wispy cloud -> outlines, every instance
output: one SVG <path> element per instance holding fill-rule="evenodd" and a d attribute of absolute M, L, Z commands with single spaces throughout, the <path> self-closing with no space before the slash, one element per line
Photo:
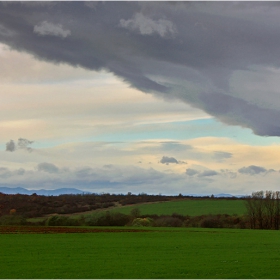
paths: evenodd
<path fill-rule="evenodd" d="M 187 168 L 185 173 L 189 176 L 192 176 L 197 175 L 199 177 L 209 177 L 214 176 L 220 174 L 217 171 L 213 170 L 209 170 L 209 169 L 201 171 L 202 170 L 196 170 L 191 168 Z"/>
<path fill-rule="evenodd" d="M 71 35 L 71 31 L 63 28 L 64 27 L 60 24 L 54 24 L 50 22 L 46 21 L 44 21 L 39 24 L 34 26 L 34 33 L 44 36 L 48 35 L 60 37 L 65 38 Z"/>
<path fill-rule="evenodd" d="M 147 35 L 158 34 L 162 37 L 167 37 L 171 35 L 175 35 L 176 33 L 176 28 L 174 24 L 169 20 L 162 19 L 154 20 L 140 13 L 136 13 L 132 18 L 127 20 L 121 19 L 120 22 L 120 26 L 124 28 L 128 29 L 132 31 L 136 31 L 143 35 Z"/>

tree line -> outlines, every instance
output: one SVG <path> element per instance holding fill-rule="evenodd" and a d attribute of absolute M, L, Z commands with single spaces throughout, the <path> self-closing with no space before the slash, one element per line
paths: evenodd
<path fill-rule="evenodd" d="M 252 193 L 252 195 L 248 197 L 245 201 L 246 203 L 247 213 L 250 223 L 250 227 L 253 229 L 274 229 L 279 230 L 280 222 L 280 191 L 257 191 Z"/>

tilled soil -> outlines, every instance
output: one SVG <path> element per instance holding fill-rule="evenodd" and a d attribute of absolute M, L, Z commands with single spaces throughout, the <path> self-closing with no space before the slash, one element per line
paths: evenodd
<path fill-rule="evenodd" d="M 29 233 L 41 234 L 62 233 L 89 233 L 110 232 L 144 232 L 147 230 L 135 229 L 117 229 L 99 228 L 95 228 L 89 229 L 91 228 L 71 227 L 61 227 L 57 226 L 53 227 L 43 226 L 0 226 L 0 234 L 19 234 L 26 233 L 31 234 Z"/>

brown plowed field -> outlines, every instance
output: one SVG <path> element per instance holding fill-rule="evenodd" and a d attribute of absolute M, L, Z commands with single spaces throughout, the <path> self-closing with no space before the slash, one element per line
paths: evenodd
<path fill-rule="evenodd" d="M 91 228 L 71 227 L 63 227 L 55 226 L 57 227 L 37 226 L 0 226 L 0 234 L 14 234 L 31 233 L 40 234 L 40 233 L 44 234 L 57 233 L 88 233 L 109 232 L 143 232 L 146 230 L 136 229 L 117 229 L 99 228 L 95 228 L 89 229 Z"/>

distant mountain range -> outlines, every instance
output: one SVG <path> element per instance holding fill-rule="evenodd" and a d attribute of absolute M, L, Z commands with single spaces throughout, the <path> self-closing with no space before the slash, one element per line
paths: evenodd
<path fill-rule="evenodd" d="M 47 190 L 43 189 L 37 190 L 28 190 L 24 188 L 20 187 L 13 188 L 5 187 L 0 187 L 0 191 L 1 193 L 10 194 L 23 194 L 30 195 L 34 193 L 38 194 L 36 195 L 53 196 L 57 196 L 63 194 L 76 194 L 91 193 L 89 192 L 82 191 L 74 188 L 63 188 L 52 190 Z"/>
<path fill-rule="evenodd" d="M 247 196 L 245 195 L 234 195 L 222 193 L 220 194 L 214 195 L 214 197 L 226 197 L 224 198 L 231 197 L 235 197 L 239 198 Z"/>
<path fill-rule="evenodd" d="M 7 187 L 0 187 L 0 193 L 11 194 L 23 194 L 30 195 L 34 193 L 38 195 L 51 196 L 56 196 L 64 194 L 81 194 L 86 193 L 88 194 L 92 192 L 85 191 L 87 192 L 78 189 L 72 188 L 61 188 L 53 190 L 47 190 L 43 189 L 37 190 L 30 190 L 20 187 L 11 188 Z M 234 195 L 222 193 L 214 195 L 214 197 L 226 197 L 224 198 L 235 197 L 240 198 L 246 196 L 244 195 Z M 203 196 L 205 195 L 189 194 L 189 196 L 195 196 L 193 197 L 199 196 Z"/>
<path fill-rule="evenodd" d="M 215 198 L 228 198 L 233 197 L 240 198 L 248 196 L 246 195 L 234 195 L 223 193 L 219 193 L 221 194 L 213 194 Z M 185 195 L 196 197 L 211 196 L 211 194 L 187 194 Z"/>

